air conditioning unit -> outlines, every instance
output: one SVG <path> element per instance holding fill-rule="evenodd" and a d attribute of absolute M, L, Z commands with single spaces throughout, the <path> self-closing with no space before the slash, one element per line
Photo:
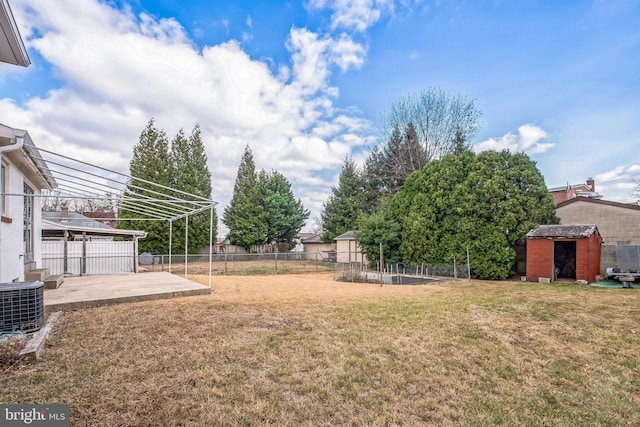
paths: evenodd
<path fill-rule="evenodd" d="M 32 332 L 40 329 L 44 320 L 44 309 L 43 296 L 44 284 L 40 281 L 33 282 L 11 283 L 0 284 L 0 332 L 13 332 L 19 330 L 23 332 Z"/>

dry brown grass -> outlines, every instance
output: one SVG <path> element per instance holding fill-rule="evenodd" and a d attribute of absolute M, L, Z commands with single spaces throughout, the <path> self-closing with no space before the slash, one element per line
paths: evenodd
<path fill-rule="evenodd" d="M 2 376 L 1 403 L 70 403 L 73 425 L 109 426 L 220 425 L 626 425 L 640 425 L 640 319 L 638 290 L 600 289 L 570 285 L 541 285 L 493 282 L 452 283 L 434 286 L 384 286 L 335 282 L 326 274 L 215 278 L 211 296 L 165 300 L 67 312 L 55 327 L 43 362 L 16 366 Z M 203 275 L 192 279 L 209 283 Z"/>
<path fill-rule="evenodd" d="M 212 275 L 265 275 L 288 274 L 295 274 L 333 271 L 334 267 L 334 263 L 315 261 L 285 260 L 247 260 L 243 261 L 231 261 L 225 262 L 215 261 L 211 263 Z M 188 273 L 193 274 L 208 274 L 209 268 L 209 262 L 192 262 L 190 261 L 187 266 Z M 153 264 L 155 265 L 140 266 L 149 271 L 169 271 L 169 264 Z M 175 274 L 184 274 L 184 263 L 177 263 L 173 262 L 171 266 L 171 272 Z"/>

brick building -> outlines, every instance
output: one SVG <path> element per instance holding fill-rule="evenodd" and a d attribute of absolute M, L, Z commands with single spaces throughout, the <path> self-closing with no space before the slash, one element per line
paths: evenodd
<path fill-rule="evenodd" d="M 530 231 L 527 235 L 527 281 L 536 282 L 541 278 L 546 278 L 552 281 L 557 279 L 584 280 L 588 282 L 594 282 L 596 277 L 600 272 L 600 260 L 602 239 L 597 227 L 592 224 L 587 225 L 542 225 Z"/>
<path fill-rule="evenodd" d="M 595 224 L 603 240 L 600 275 L 604 273 L 607 267 L 615 267 L 617 262 L 616 257 L 616 245 L 640 245 L 640 207 L 637 203 L 631 204 L 581 197 L 577 197 L 562 202 L 556 206 L 556 214 L 560 219 L 561 224 Z"/>
<path fill-rule="evenodd" d="M 575 184 L 568 184 L 564 186 L 549 188 L 549 191 L 552 195 L 554 199 L 554 205 L 557 205 L 563 202 L 574 198 L 581 197 L 597 199 L 601 199 L 603 196 L 596 192 L 595 187 L 595 182 L 593 178 L 588 178 L 585 183 Z"/>

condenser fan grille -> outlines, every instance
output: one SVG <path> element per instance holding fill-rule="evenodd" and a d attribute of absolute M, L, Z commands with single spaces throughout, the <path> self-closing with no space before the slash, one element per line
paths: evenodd
<path fill-rule="evenodd" d="M 11 332 L 19 330 L 23 332 L 30 332 L 38 330 L 42 326 L 44 319 L 43 288 L 43 282 L 38 281 L 34 282 L 29 282 L 5 284 L 0 284 L 0 332 Z"/>

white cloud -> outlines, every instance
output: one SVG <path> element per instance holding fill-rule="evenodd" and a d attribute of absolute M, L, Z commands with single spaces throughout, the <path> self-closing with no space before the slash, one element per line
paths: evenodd
<path fill-rule="evenodd" d="M 517 135 L 510 132 L 501 137 L 495 138 L 490 138 L 473 146 L 474 151 L 479 152 L 489 150 L 494 150 L 499 151 L 504 150 L 508 150 L 512 152 L 523 152 L 529 155 L 543 153 L 554 147 L 555 143 L 549 142 L 545 142 L 549 136 L 545 130 L 537 126 L 529 124 L 519 126 Z"/>
<path fill-rule="evenodd" d="M 334 63 L 344 72 L 351 68 L 359 69 L 363 66 L 366 48 L 362 45 L 354 41 L 344 34 L 342 34 L 332 47 L 332 53 L 331 57 Z"/>
<path fill-rule="evenodd" d="M 618 166 L 610 170 L 598 174 L 594 176 L 597 191 L 603 194 L 606 194 L 606 198 L 610 200 L 616 200 L 624 202 L 634 201 L 638 200 L 638 194 L 635 194 L 640 187 L 640 165 L 634 164 L 632 165 L 626 165 Z"/>
<path fill-rule="evenodd" d="M 379 21 L 384 12 L 392 13 L 394 6 L 393 0 L 312 0 L 309 4 L 311 8 L 319 9 L 323 9 L 327 8 L 333 10 L 331 26 L 334 30 L 340 28 L 362 32 Z"/>
<path fill-rule="evenodd" d="M 24 0 L 18 7 L 28 23 L 28 42 L 52 67 L 63 86 L 40 97 L 31 98 L 21 106 L 9 99 L 0 99 L 4 122 L 10 126 L 28 129 L 38 146 L 126 172 L 133 147 L 150 117 L 172 138 L 180 127 L 188 132 L 196 123 L 200 124 L 213 177 L 214 198 L 224 204 L 229 200 L 242 151 L 246 144 L 251 145 L 258 168 L 277 169 L 308 193 L 298 195 L 304 200 L 327 191 L 330 182 L 318 176 L 332 174 L 340 168 L 344 156 L 356 148 L 370 143 L 372 130 L 368 122 L 347 113 L 338 114 L 333 103 L 339 92 L 328 84 L 331 74 L 336 67 L 343 71 L 363 66 L 366 49 L 343 35 L 336 39 L 293 27 L 286 42 L 291 54 L 291 67 L 280 66 L 275 75 L 265 62 L 253 60 L 234 40 L 198 50 L 175 19 L 156 19 L 147 15 L 136 16 L 128 9 L 120 10 L 99 1 L 78 0 L 64 8 L 45 0 Z M 321 200 L 312 204 L 321 207 Z"/>

